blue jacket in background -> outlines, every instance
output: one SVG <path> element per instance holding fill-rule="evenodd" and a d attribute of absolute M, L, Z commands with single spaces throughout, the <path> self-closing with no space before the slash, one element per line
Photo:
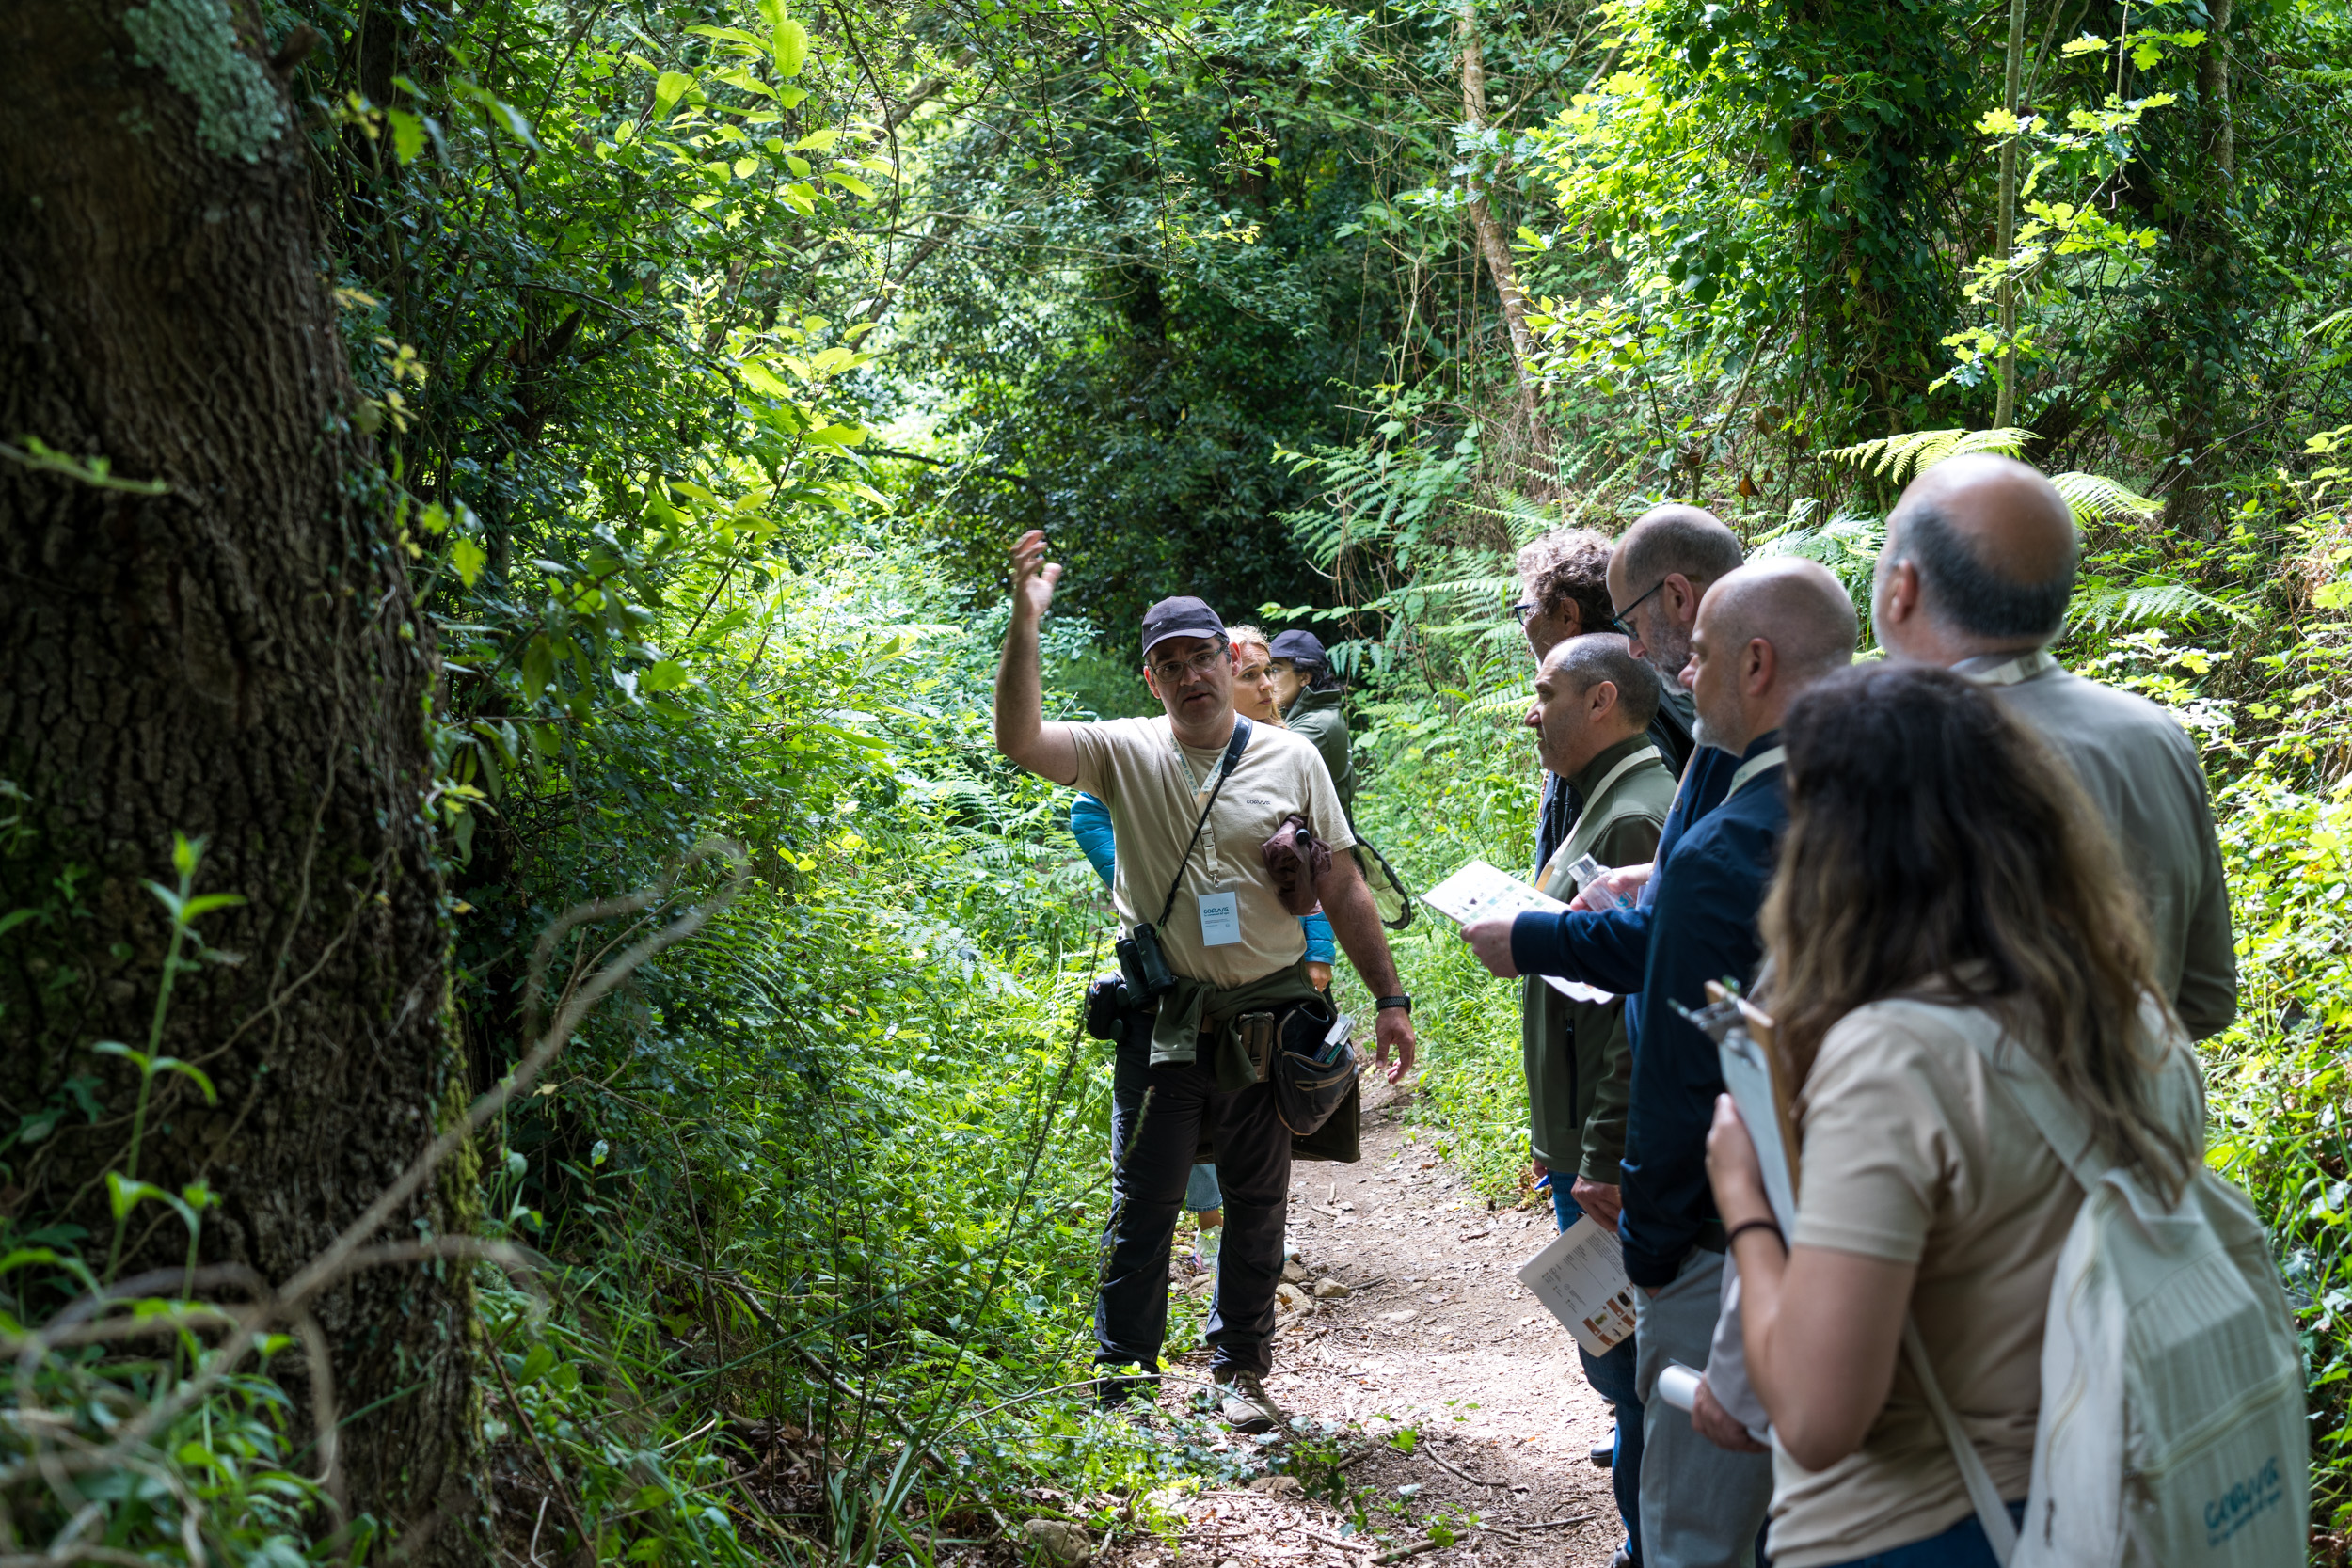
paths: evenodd
<path fill-rule="evenodd" d="M 1106 803 L 1090 794 L 1079 792 L 1071 805 L 1069 819 L 1071 830 L 1087 860 L 1108 889 L 1113 883 L 1116 867 L 1115 842 L 1112 820 Z"/>
<path fill-rule="evenodd" d="M 1779 768 L 1766 769 L 1726 800 L 1730 779 L 1741 762 L 1778 744 L 1777 731 L 1756 739 L 1740 759 L 1712 749 L 1698 752 L 1661 836 L 1655 875 L 1636 911 L 1603 913 L 1521 914 L 1513 925 L 1513 958 L 1522 973 L 1561 974 L 1613 990 L 1641 992 L 1628 1014 L 1633 1044 L 1631 1100 L 1621 1180 L 1624 1210 L 1620 1233 L 1629 1277 L 1653 1289 L 1673 1281 L 1682 1261 L 1718 1221 L 1705 1169 L 1705 1140 L 1722 1082 L 1715 1045 L 1671 1006 L 1702 1006 L 1708 980 L 1752 981 L 1762 952 L 1756 920 L 1788 816 Z"/>

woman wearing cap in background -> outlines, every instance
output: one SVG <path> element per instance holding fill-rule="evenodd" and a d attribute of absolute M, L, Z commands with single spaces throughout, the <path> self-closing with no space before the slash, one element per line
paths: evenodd
<path fill-rule="evenodd" d="M 1253 625 L 1229 627 L 1237 660 L 1234 694 L 1235 710 L 1255 721 L 1296 730 L 1315 744 L 1329 768 L 1329 752 L 1325 742 L 1309 729 L 1288 721 L 1280 711 L 1280 677 L 1277 674 L 1272 649 L 1263 632 Z M 1336 947 L 1331 927 L 1319 907 L 1300 921 L 1307 940 L 1306 962 L 1310 978 L 1318 990 L 1328 990 Z M 1339 786 L 1343 809 L 1352 810 L 1349 787 L 1340 785 L 1339 774 L 1334 774 L 1335 786 Z M 1344 721 L 1340 720 L 1340 745 L 1346 746 Z"/>
<path fill-rule="evenodd" d="M 1311 741 L 1321 754 L 1344 810 L 1353 821 L 1355 785 L 1350 737 L 1342 707 L 1343 684 L 1330 670 L 1326 648 L 1312 633 L 1294 629 L 1276 636 L 1269 648 L 1275 702 L 1286 725 Z"/>

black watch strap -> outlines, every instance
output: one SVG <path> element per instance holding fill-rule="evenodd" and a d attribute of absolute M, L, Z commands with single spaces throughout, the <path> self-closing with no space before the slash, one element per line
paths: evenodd
<path fill-rule="evenodd" d="M 1409 994 L 1401 993 L 1375 998 L 1375 1011 L 1396 1008 L 1404 1008 L 1409 1015 L 1413 1005 L 1413 999 Z"/>

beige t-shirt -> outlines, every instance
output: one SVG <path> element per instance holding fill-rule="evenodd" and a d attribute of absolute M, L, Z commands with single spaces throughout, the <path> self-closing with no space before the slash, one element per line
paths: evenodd
<path fill-rule="evenodd" d="M 1910 1306 L 1938 1381 L 2006 1500 L 2026 1497 L 2041 1396 L 2040 1363 L 2048 1294 L 2059 1253 L 2083 1193 L 1953 1021 L 1961 1009 L 1920 1002 L 1880 1002 L 1850 1013 L 1827 1033 L 1797 1106 L 1802 1156 L 1795 1243 L 1918 1266 Z M 1858 1449 L 1826 1470 L 1809 1473 L 1775 1446 L 1770 1550 L 1775 1568 L 1820 1568 L 1937 1535 L 1973 1512 L 1961 1474 L 1907 1367 L 1899 1359 L 1890 1397 Z M 2156 1115 L 2201 1151 L 2202 1089 L 2185 1039 L 2171 1033 L 2157 1080 Z M 2152 1034 L 2163 1026 L 2153 1007 L 2144 1017 Z"/>
<path fill-rule="evenodd" d="M 1298 918 L 1282 909 L 1261 848 L 1287 814 L 1297 811 L 1336 852 L 1355 843 L 1327 770 L 1312 744 L 1296 735 L 1261 722 L 1217 800 L 1184 871 L 1182 889 L 1161 932 L 1163 953 L 1175 973 L 1224 989 L 1247 983 L 1301 959 L 1305 939 Z M 1156 920 L 1222 760 L 1223 748 L 1187 752 L 1177 745 L 1165 715 L 1073 725 L 1079 758 L 1075 787 L 1103 799 L 1112 815 L 1117 860 L 1112 897 L 1123 928 Z M 1200 899 L 1228 890 L 1236 894 L 1239 941 L 1205 945 Z"/>

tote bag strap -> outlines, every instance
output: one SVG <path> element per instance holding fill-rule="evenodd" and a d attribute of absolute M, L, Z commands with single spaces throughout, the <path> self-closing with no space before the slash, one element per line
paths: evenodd
<path fill-rule="evenodd" d="M 2006 1567 L 2015 1554 L 2018 1540 L 2016 1527 L 1989 1471 L 1940 1387 L 1914 1319 L 1906 1315 L 1902 1346 L 1919 1386 L 1959 1467 L 1969 1497 L 1996 1561 Z"/>

